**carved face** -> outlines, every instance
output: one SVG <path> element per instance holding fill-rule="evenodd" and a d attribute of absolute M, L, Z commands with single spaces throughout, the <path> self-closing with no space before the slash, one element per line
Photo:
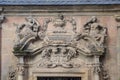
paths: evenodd
<path fill-rule="evenodd" d="M 94 26 L 93 24 L 91 27 L 91 30 L 95 30 L 96 28 L 95 24 Z"/>
<path fill-rule="evenodd" d="M 27 21 L 31 23 L 33 22 L 33 21 L 32 17 L 27 17 L 26 20 Z"/>
<path fill-rule="evenodd" d="M 95 23 L 91 25 L 91 30 L 97 30 L 98 26 L 98 25 L 99 24 Z"/>
<path fill-rule="evenodd" d="M 97 19 L 94 15 L 92 18 L 92 22 L 97 22 Z"/>

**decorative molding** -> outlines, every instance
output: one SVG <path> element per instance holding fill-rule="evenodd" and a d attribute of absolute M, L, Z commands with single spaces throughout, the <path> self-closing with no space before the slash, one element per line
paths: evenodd
<path fill-rule="evenodd" d="M 103 80 L 111 80 L 110 77 L 109 73 L 110 74 L 108 71 L 108 69 L 107 71 L 105 67 L 102 63 L 100 67 Z"/>
<path fill-rule="evenodd" d="M 56 6 L 57 5 L 61 6 L 66 5 L 64 6 L 77 5 L 95 5 L 95 4 L 99 5 L 99 6 L 103 4 L 105 5 L 108 4 L 106 5 L 110 4 L 109 5 L 113 4 L 117 5 L 118 4 L 119 5 L 120 4 L 119 0 L 114 0 L 116 1 L 111 0 L 107 1 L 96 0 L 92 1 L 80 0 L 79 1 L 73 0 L 65 0 L 67 1 L 59 0 L 53 0 L 49 1 L 39 0 L 23 1 L 21 0 L 17 1 L 5 0 L 4 1 L 0 1 L 0 5 L 20 5 L 18 6 L 23 5 L 27 5 L 28 6 L 35 5 L 39 5 L 43 6 L 52 5 Z"/>
<path fill-rule="evenodd" d="M 16 80 L 17 78 L 17 68 L 16 67 L 12 65 L 12 66 L 9 67 L 8 78 L 8 80 Z"/>
<path fill-rule="evenodd" d="M 92 17 L 83 27 L 83 32 L 76 32 L 76 23 L 75 19 L 66 19 L 62 14 L 58 14 L 58 15 L 56 18 L 52 19 L 47 19 L 45 20 L 43 25 L 40 26 L 39 22 L 35 19 L 32 17 L 27 17 L 26 19 L 26 23 L 21 25 L 18 25 L 17 28 L 16 32 L 17 36 L 16 41 L 14 47 L 14 53 L 20 53 L 17 55 L 21 55 L 24 53 L 31 53 L 27 55 L 33 54 L 37 54 L 39 53 L 41 54 L 43 58 L 48 58 L 49 60 L 50 61 L 54 63 L 52 60 L 53 55 L 54 56 L 61 57 L 59 56 L 64 56 L 63 59 L 67 61 L 63 61 L 63 62 L 67 62 L 71 60 L 73 58 L 80 54 L 82 54 L 86 56 L 101 55 L 103 54 L 104 50 L 104 42 L 106 35 L 106 28 L 99 25 L 96 17 Z M 69 31 L 67 30 L 66 29 L 65 31 L 66 23 L 69 23 L 73 27 L 71 31 L 73 32 L 69 34 L 68 35 Z M 53 25 L 53 29 L 52 32 L 48 32 L 47 29 L 49 25 L 49 24 Z M 38 42 L 39 46 L 34 47 L 35 44 L 33 43 Z M 57 64 L 54 66 L 61 65 L 62 65 L 62 63 L 59 64 Z M 32 47 L 31 49 L 29 48 Z M 59 58 L 55 58 L 57 59 Z M 58 60 L 54 60 L 56 61 Z M 59 63 L 59 59 L 58 62 Z M 68 65 L 70 65 L 69 63 Z M 47 34 L 48 33 L 50 34 Z M 31 46 L 32 45 L 34 46 Z"/>
<path fill-rule="evenodd" d="M 26 22 L 24 24 L 16 25 L 17 27 L 16 32 L 16 36 L 14 48 L 14 51 L 13 51 L 16 56 L 20 56 L 23 58 L 22 59 L 27 56 L 31 56 L 34 57 L 34 55 L 38 55 L 39 56 L 39 60 L 36 58 L 34 58 L 38 60 L 32 65 L 38 68 L 42 68 L 41 67 L 49 69 L 49 68 L 53 68 L 53 69 L 58 67 L 67 68 L 75 68 L 88 67 L 87 63 L 84 60 L 82 62 L 81 56 L 83 56 L 92 60 L 91 63 L 88 62 L 88 64 L 90 64 L 92 65 L 94 77 L 95 79 L 93 80 L 99 80 L 100 77 L 99 74 L 101 72 L 100 65 L 99 57 L 104 54 L 105 48 L 105 39 L 107 36 L 107 28 L 100 25 L 100 24 L 98 21 L 97 17 L 93 16 L 90 20 L 83 25 L 83 29 L 81 32 L 77 32 L 77 23 L 75 18 L 68 18 L 62 14 L 58 14 L 56 17 L 48 18 L 44 20 L 42 26 L 41 23 L 40 25 L 38 20 L 30 16 L 30 17 L 25 18 L 26 20 Z M 75 63 L 78 61 L 80 63 Z M 50 30 L 48 29 L 53 28 Z M 70 29 L 67 28 L 69 27 Z"/>

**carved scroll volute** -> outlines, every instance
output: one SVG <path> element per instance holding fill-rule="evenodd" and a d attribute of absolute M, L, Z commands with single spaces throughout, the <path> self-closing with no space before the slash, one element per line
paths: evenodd
<path fill-rule="evenodd" d="M 19 25 L 17 25 L 16 33 L 17 37 L 15 41 L 14 50 L 15 51 L 19 52 L 23 51 L 26 47 L 27 44 L 28 46 L 31 42 L 31 41 L 35 40 L 38 36 L 38 32 L 40 27 L 39 22 L 34 18 L 30 16 L 30 17 L 25 18 L 26 22 L 26 23 Z"/>
<path fill-rule="evenodd" d="M 35 18 L 31 17 L 24 18 L 26 19 L 26 23 L 21 25 L 18 25 L 16 30 L 17 38 L 15 41 L 14 50 L 14 51 L 18 51 L 21 52 L 26 50 L 30 43 L 31 45 L 33 40 L 34 42 L 39 41 L 41 41 L 38 43 L 41 43 L 40 45 L 42 45 L 42 47 L 50 45 L 61 45 L 62 48 L 62 44 L 69 46 L 74 47 L 75 50 L 77 50 L 77 52 L 82 53 L 85 55 L 93 55 L 95 53 L 101 53 L 97 55 L 102 55 L 102 54 L 104 51 L 104 43 L 106 35 L 106 31 L 107 31 L 105 27 L 101 26 L 98 22 L 97 18 L 96 17 L 92 17 L 83 27 L 83 32 L 80 32 L 80 34 L 77 32 L 76 32 L 77 24 L 74 18 L 69 19 L 63 18 L 65 17 L 61 14 L 57 14 L 59 15 L 54 19 L 46 19 L 43 24 L 43 28 L 42 29 L 39 23 Z M 53 35 L 47 35 L 45 34 L 49 23 L 53 24 L 53 25 L 55 29 L 51 34 Z M 73 30 L 74 34 L 70 34 L 66 32 L 70 32 L 66 30 L 63 29 L 68 25 L 66 25 L 67 23 L 71 24 L 73 28 L 72 27 L 72 32 Z M 58 41 L 63 40 L 62 42 L 63 43 L 56 43 L 55 44 L 56 40 L 53 39 L 59 39 Z M 45 42 L 47 41 L 43 38 L 45 37 L 49 38 L 49 41 Z M 50 42 L 50 44 L 47 43 L 52 40 L 52 42 Z M 74 39 L 70 37 L 73 36 L 74 36 Z M 47 45 L 43 45 L 42 43 L 44 43 Z M 69 41 L 68 38 L 66 38 L 69 37 Z M 67 39 L 65 40 L 62 39 Z M 58 35 L 59 33 L 59 37 Z M 67 36 L 65 37 L 63 36 Z M 67 40 L 67 42 L 65 41 Z M 60 29 L 62 30 L 59 30 Z"/>
<path fill-rule="evenodd" d="M 72 60 L 80 57 L 77 57 L 82 54 L 82 55 L 87 56 L 100 56 L 103 54 L 104 50 L 104 43 L 106 35 L 106 28 L 100 25 L 98 22 L 96 17 L 92 17 L 83 27 L 83 32 L 80 32 L 80 35 L 77 31 L 76 33 L 77 24 L 74 18 L 69 19 L 63 18 L 65 17 L 61 14 L 60 13 L 57 17 L 50 19 L 45 20 L 42 27 L 44 27 L 41 29 L 39 22 L 35 18 L 31 17 L 26 18 L 26 23 L 18 26 L 16 31 L 17 37 L 16 42 L 14 47 L 14 51 L 20 55 L 21 55 L 28 52 L 32 54 L 32 55 L 36 54 L 40 54 L 40 55 L 43 61 L 44 59 L 45 61 L 40 63 L 41 66 L 44 62 L 45 66 L 50 68 L 54 68 L 58 66 L 60 66 L 66 68 L 71 68 L 75 67 L 76 64 L 72 64 Z M 53 31 L 52 29 L 49 33 L 50 34 L 46 34 L 49 28 L 49 23 L 52 24 Z M 69 28 L 72 30 L 68 31 L 70 29 L 66 29 L 66 27 L 70 27 L 66 25 L 69 24 L 70 24 L 72 28 Z M 98 59 L 100 58 L 95 58 L 95 60 Z M 27 54 L 25 55 L 29 55 L 31 54 Z M 72 33 L 69 32 L 72 31 Z M 35 45 L 35 49 L 34 47 Z M 45 37 L 42 37 L 43 36 Z M 34 46 L 31 46 L 32 45 Z"/>

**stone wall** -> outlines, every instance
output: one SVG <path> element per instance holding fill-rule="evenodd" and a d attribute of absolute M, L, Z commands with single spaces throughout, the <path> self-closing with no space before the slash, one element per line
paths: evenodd
<path fill-rule="evenodd" d="M 108 34 L 106 41 L 106 51 L 105 51 L 103 56 L 101 56 L 101 60 L 104 64 L 104 67 L 110 77 L 110 80 L 119 80 L 120 78 L 120 64 L 119 66 L 120 58 L 119 51 L 120 47 L 116 44 L 120 44 L 118 36 L 119 37 L 120 37 L 117 28 L 119 22 L 118 22 L 114 19 L 117 17 L 115 16 L 120 14 L 120 6 L 118 5 L 112 5 L 108 6 L 1 6 L 4 7 L 4 11 L 0 12 L 2 13 L 0 14 L 5 16 L 5 19 L 3 23 L 2 24 L 1 33 L 0 37 L 1 35 L 1 80 L 7 80 L 9 69 L 10 66 L 13 66 L 17 64 L 18 63 L 18 59 L 13 53 L 13 49 L 15 41 L 16 35 L 16 27 L 18 24 L 22 24 L 25 23 L 25 18 L 29 16 L 33 16 L 35 18 L 39 21 L 40 25 L 42 25 L 45 18 L 54 18 L 58 13 L 62 13 L 66 18 L 71 18 L 72 16 L 75 20 L 77 25 L 77 32 L 81 32 L 84 24 L 93 16 L 95 16 L 98 18 L 99 22 L 99 24 L 105 27 L 107 27 L 107 36 Z"/>

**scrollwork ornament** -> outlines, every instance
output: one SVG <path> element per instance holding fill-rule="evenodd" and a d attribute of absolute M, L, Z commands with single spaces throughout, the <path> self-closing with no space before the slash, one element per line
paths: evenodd
<path fill-rule="evenodd" d="M 107 71 L 105 67 L 102 63 L 101 66 L 101 72 L 103 80 L 111 80 L 110 77 L 108 70 Z"/>
<path fill-rule="evenodd" d="M 75 18 L 72 18 L 67 20 L 62 14 L 58 14 L 57 17 L 53 18 L 48 18 L 43 21 L 43 25 L 41 25 L 40 26 L 39 21 L 32 17 L 27 17 L 25 23 L 21 25 L 18 25 L 16 30 L 17 38 L 14 47 L 14 51 L 23 52 L 27 51 L 32 55 L 40 54 L 42 59 L 46 59 L 40 65 L 43 63 L 43 64 L 47 63 L 46 66 L 46 67 L 50 68 L 54 68 L 60 66 L 66 68 L 72 68 L 75 66 L 73 61 L 73 64 L 72 61 L 74 59 L 80 58 L 79 57 L 81 54 L 87 56 L 93 56 L 97 55 L 100 56 L 103 54 L 104 50 L 104 46 L 105 38 L 107 34 L 107 29 L 99 24 L 98 21 L 97 17 L 93 17 L 84 25 L 83 26 L 83 31 L 79 32 L 75 31 L 77 30 L 77 23 L 75 20 Z M 70 28 L 72 32 L 72 33 L 66 28 L 69 23 L 70 26 L 71 24 L 73 28 Z M 99 72 L 99 66 L 95 66 L 94 70 L 95 72 Z M 47 27 L 53 27 L 53 30 L 48 30 L 49 28 Z M 29 55 L 28 53 L 27 55 Z"/>
<path fill-rule="evenodd" d="M 8 80 L 16 80 L 17 78 L 17 71 L 16 67 L 14 67 L 13 65 L 9 67 L 8 78 Z"/>
<path fill-rule="evenodd" d="M 23 75 L 24 73 L 24 65 L 22 64 L 18 65 L 17 64 L 17 69 L 16 69 L 18 73 L 18 74 Z"/>
<path fill-rule="evenodd" d="M 22 51 L 26 46 L 27 45 L 33 40 L 34 40 L 38 37 L 38 33 L 40 26 L 37 20 L 30 16 L 30 17 L 25 18 L 26 21 L 27 22 L 21 25 L 18 25 L 16 30 L 17 38 L 15 41 L 14 50 L 17 51 Z"/>

